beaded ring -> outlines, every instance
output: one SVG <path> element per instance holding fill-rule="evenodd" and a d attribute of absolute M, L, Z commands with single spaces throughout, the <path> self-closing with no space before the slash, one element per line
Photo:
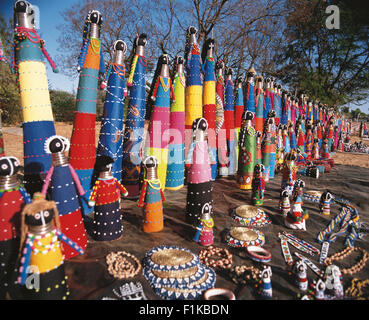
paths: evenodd
<path fill-rule="evenodd" d="M 232 259 L 232 255 L 227 249 L 210 246 L 209 247 L 201 250 L 199 254 L 200 261 L 207 266 L 215 268 L 230 269 L 232 265 L 233 261 Z M 220 257 L 220 259 L 215 259 L 210 257 L 215 256 Z"/>
<path fill-rule="evenodd" d="M 368 288 L 369 286 L 369 280 L 360 280 L 356 278 L 354 278 L 351 283 L 351 287 L 347 288 L 345 292 L 345 296 L 356 298 L 359 300 L 362 300 L 367 299 L 367 294 L 363 293 L 363 288 Z"/>
<path fill-rule="evenodd" d="M 109 253 L 106 257 L 106 262 L 108 266 L 108 272 L 116 278 L 121 279 L 127 279 L 135 277 L 139 273 L 141 269 L 141 264 L 139 260 L 133 255 L 124 251 L 120 251 L 118 252 L 113 252 Z M 131 262 L 127 258 L 133 260 L 136 266 Z"/>
<path fill-rule="evenodd" d="M 210 298 L 222 296 L 226 298 L 221 300 L 236 300 L 234 293 L 228 289 L 224 288 L 213 288 L 208 290 L 204 293 L 204 299 L 207 300 L 215 300 Z"/>
<path fill-rule="evenodd" d="M 272 257 L 271 253 L 267 250 L 259 246 L 247 246 L 246 249 L 247 253 L 251 259 L 258 262 L 267 263 L 271 261 Z"/>
<path fill-rule="evenodd" d="M 351 275 L 356 273 L 360 271 L 364 268 L 366 263 L 369 258 L 368 252 L 365 250 L 359 247 L 347 247 L 342 251 L 334 254 L 330 257 L 325 259 L 324 261 L 324 265 L 326 266 L 330 265 L 335 261 L 343 260 L 344 259 L 348 256 L 355 251 L 361 251 L 363 255 L 361 260 L 357 263 L 349 268 L 344 269 L 340 269 L 343 274 L 347 274 Z"/>

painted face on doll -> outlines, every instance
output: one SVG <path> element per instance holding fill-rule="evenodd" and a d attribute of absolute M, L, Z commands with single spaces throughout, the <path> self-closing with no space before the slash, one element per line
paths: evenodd
<path fill-rule="evenodd" d="M 191 35 L 196 34 L 197 33 L 197 29 L 193 26 L 191 26 L 187 29 L 187 33 Z"/>
<path fill-rule="evenodd" d="M 157 161 L 155 157 L 150 156 L 145 159 L 144 164 L 146 167 L 147 168 L 153 168 L 157 166 Z"/>
<path fill-rule="evenodd" d="M 115 50 L 123 51 L 125 53 L 127 50 L 127 46 L 125 42 L 121 40 L 117 40 L 114 44 L 113 49 L 114 47 L 114 51 Z"/>
<path fill-rule="evenodd" d="M 138 36 L 140 37 L 137 37 L 135 41 L 136 41 L 136 46 L 145 46 L 147 43 L 147 35 L 144 33 L 143 33 Z"/>
<path fill-rule="evenodd" d="M 54 210 L 52 209 L 48 209 L 36 213 L 33 215 L 26 215 L 25 220 L 25 221 L 27 225 L 36 226 L 40 226 L 45 225 L 49 223 L 53 220 L 54 216 Z"/>
<path fill-rule="evenodd" d="M 192 129 L 194 131 L 199 130 L 206 131 L 208 127 L 208 125 L 207 121 L 203 118 L 198 118 L 200 119 L 196 119 L 193 124 Z"/>
<path fill-rule="evenodd" d="M 0 176 L 11 176 L 15 174 L 19 171 L 20 165 L 18 158 L 5 156 L 0 158 Z"/>
<path fill-rule="evenodd" d="M 100 12 L 96 10 L 92 10 L 90 14 L 90 19 L 91 23 L 94 23 L 100 25 L 102 24 L 103 20 L 102 16 Z"/>
<path fill-rule="evenodd" d="M 184 61 L 183 57 L 179 56 L 176 57 L 176 62 L 177 66 L 183 64 L 184 62 Z"/>

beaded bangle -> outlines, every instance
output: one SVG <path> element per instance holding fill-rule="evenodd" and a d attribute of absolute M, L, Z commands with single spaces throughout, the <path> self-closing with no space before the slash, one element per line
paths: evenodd
<path fill-rule="evenodd" d="M 108 272 L 116 278 L 121 279 L 127 279 L 135 277 L 139 273 L 141 269 L 141 264 L 139 260 L 133 255 L 124 251 L 120 251 L 118 252 L 113 252 L 109 253 L 106 257 L 106 262 L 108 266 Z M 137 267 L 131 262 L 127 258 L 133 260 Z"/>
<path fill-rule="evenodd" d="M 217 300 L 215 299 L 211 299 L 214 297 L 221 297 L 223 296 L 224 298 L 220 300 L 236 300 L 233 292 L 227 289 L 223 288 L 214 288 L 207 290 L 204 294 L 204 299 L 207 300 Z"/>
<path fill-rule="evenodd" d="M 243 265 L 239 266 L 236 266 L 231 269 L 231 278 L 234 283 L 239 284 L 245 284 L 248 282 L 255 281 L 253 282 L 258 282 L 260 277 L 260 271 L 258 268 L 251 266 L 250 267 Z"/>
<path fill-rule="evenodd" d="M 199 254 L 199 258 L 201 262 L 207 266 L 215 268 L 218 267 L 224 269 L 230 269 L 232 265 L 233 261 L 232 259 L 232 255 L 227 249 L 210 246 L 209 247 L 201 250 Z M 215 259 L 210 257 L 215 256 L 220 257 L 220 259 Z"/>
<path fill-rule="evenodd" d="M 368 294 L 364 294 L 362 289 L 365 288 L 369 287 L 369 279 L 365 280 L 360 280 L 356 278 L 352 279 L 351 287 L 347 288 L 345 292 L 345 296 L 350 297 L 356 298 L 359 300 L 363 300 L 368 298 Z"/>
<path fill-rule="evenodd" d="M 247 253 L 252 260 L 259 262 L 267 263 L 271 261 L 272 257 L 271 253 L 265 249 L 259 246 L 247 246 L 246 249 Z"/>
<path fill-rule="evenodd" d="M 348 256 L 355 251 L 361 251 L 363 255 L 360 261 L 354 265 L 349 268 L 343 269 L 340 271 L 344 274 L 352 275 L 358 272 L 364 268 L 366 263 L 369 258 L 368 252 L 365 250 L 361 248 L 357 247 L 347 247 L 342 251 L 334 254 L 330 257 L 325 259 L 324 261 L 324 265 L 326 266 L 331 265 L 333 261 L 337 261 L 345 259 Z"/>

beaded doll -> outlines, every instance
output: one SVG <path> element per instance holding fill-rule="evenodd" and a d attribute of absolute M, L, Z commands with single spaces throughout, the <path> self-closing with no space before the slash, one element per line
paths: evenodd
<path fill-rule="evenodd" d="M 281 115 L 281 91 L 282 89 L 280 84 L 275 84 L 274 87 L 274 109 L 276 113 L 275 122 L 275 123 L 277 127 L 280 123 Z"/>
<path fill-rule="evenodd" d="M 283 165 L 284 159 L 284 150 L 283 137 L 282 133 L 283 131 L 283 127 L 280 123 L 277 128 L 276 141 L 276 164 L 275 168 L 276 172 L 280 172 Z"/>
<path fill-rule="evenodd" d="M 92 188 L 94 167 L 96 159 L 96 144 L 95 137 L 96 115 L 96 109 L 98 89 L 98 81 L 105 73 L 105 69 L 100 38 L 100 32 L 103 19 L 99 11 L 95 10 L 90 10 L 86 16 L 83 33 L 83 43 L 78 62 L 79 81 L 75 107 L 73 128 L 69 158 L 70 163 L 76 171 L 83 187 L 86 191 Z M 91 212 L 94 208 L 88 207 L 86 203 L 82 203 L 82 211 L 85 215 Z"/>
<path fill-rule="evenodd" d="M 264 111 L 265 105 L 264 107 L 265 101 L 264 96 L 263 81 L 263 77 L 260 75 L 256 77 L 256 95 L 255 102 L 256 106 L 255 115 L 255 130 L 261 132 L 263 132 L 264 126 L 264 118 L 263 120 Z"/>
<path fill-rule="evenodd" d="M 239 141 L 239 152 L 238 165 L 237 182 L 241 190 L 242 189 L 247 190 L 251 189 L 252 185 L 252 181 L 253 173 L 256 162 L 256 135 L 255 130 L 252 125 L 252 122 L 254 118 L 254 114 L 250 111 L 245 111 L 241 126 L 241 129 L 238 141 Z"/>
<path fill-rule="evenodd" d="M 22 118 L 24 157 L 24 184 L 27 191 L 31 194 L 41 189 L 44 177 L 51 164 L 51 156 L 44 153 L 43 145 L 46 139 L 55 134 L 54 120 L 51 105 L 46 72 L 46 66 L 43 61 L 44 55 L 49 62 L 54 72 L 58 72 L 56 65 L 51 59 L 45 48 L 45 42 L 38 35 L 35 28 L 34 9 L 30 3 L 21 0 L 14 3 L 14 21 L 15 25 L 14 34 L 14 52 L 13 69 L 17 71 L 20 93 L 20 104 L 22 111 Z"/>
<path fill-rule="evenodd" d="M 315 281 L 315 283 L 314 298 L 317 300 L 325 300 L 325 291 L 326 287 L 325 283 L 322 279 L 318 279 L 318 281 Z"/>
<path fill-rule="evenodd" d="M 282 190 L 280 196 L 280 202 L 279 206 L 282 214 L 285 218 L 286 217 L 290 211 L 291 207 L 290 208 L 289 194 L 287 190 Z"/>
<path fill-rule="evenodd" d="M 21 212 L 24 205 L 31 202 L 30 197 L 27 192 L 17 179 L 17 175 L 20 167 L 19 159 L 11 156 L 0 157 L 0 299 L 5 299 L 7 291 L 11 294 L 15 282 L 13 278 L 19 244 L 20 232 L 20 222 Z"/>
<path fill-rule="evenodd" d="M 57 205 L 61 230 L 66 236 L 76 243 L 84 250 L 86 249 L 88 242 L 85 228 L 83 222 L 81 211 L 81 206 L 86 200 L 82 197 L 85 193 L 77 174 L 71 164 L 68 163 L 64 153 L 69 150 L 69 140 L 61 136 L 55 135 L 47 139 L 44 146 L 46 154 L 52 154 L 52 165 L 47 174 L 41 193 L 46 196 L 50 185 L 50 192 L 51 200 L 55 201 Z M 66 247 L 64 251 L 65 259 L 67 260 L 79 254 L 71 247 Z"/>
<path fill-rule="evenodd" d="M 333 151 L 332 150 L 334 134 L 334 121 L 333 117 L 331 117 L 328 122 L 325 133 L 325 138 L 327 139 L 328 147 L 329 152 Z"/>
<path fill-rule="evenodd" d="M 122 215 L 120 207 L 121 193 L 126 197 L 128 193 L 124 186 L 112 175 L 112 165 L 114 161 L 113 159 L 107 156 L 101 156 L 97 158 L 95 167 L 97 172 L 99 172 L 99 176 L 96 181 L 89 199 L 89 206 L 94 207 L 94 214 L 93 231 L 95 240 L 100 241 L 110 241 L 119 239 L 122 235 L 123 230 L 122 219 Z"/>
<path fill-rule="evenodd" d="M 276 151 L 275 150 L 275 130 L 274 119 L 275 113 L 273 110 L 269 112 L 268 117 L 265 122 L 263 139 L 262 146 L 262 153 L 263 155 L 262 162 L 265 168 L 265 182 L 268 182 L 270 177 L 271 167 L 271 154 Z"/>
<path fill-rule="evenodd" d="M 312 151 L 312 155 L 311 156 L 313 160 L 319 160 L 320 158 L 320 152 L 319 141 L 318 139 L 314 139 Z"/>
<path fill-rule="evenodd" d="M 289 136 L 288 127 L 287 125 L 283 125 L 282 130 L 282 135 L 284 156 L 286 156 L 291 150 L 290 140 Z"/>
<path fill-rule="evenodd" d="M 60 224 L 57 206 L 55 202 L 44 200 L 44 196 L 39 193 L 35 193 L 33 202 L 26 205 L 22 211 L 21 222 L 21 242 L 20 253 L 21 255 L 18 282 L 23 286 L 25 298 L 35 300 L 52 300 L 67 299 L 69 294 L 64 267 L 64 260 L 63 251 L 66 246 L 70 246 L 80 254 L 84 253 L 83 249 L 72 241 L 60 231 Z"/>
<path fill-rule="evenodd" d="M 272 275 L 272 271 L 270 266 L 264 266 L 264 269 L 260 272 L 261 284 L 261 289 L 260 293 L 263 297 L 268 299 L 272 298 L 272 284 L 271 279 Z"/>
<path fill-rule="evenodd" d="M 263 164 L 256 164 L 254 170 L 252 184 L 252 192 L 251 196 L 252 204 L 256 206 L 260 206 L 263 204 L 265 185 L 265 183 L 263 175 L 265 168 Z"/>
<path fill-rule="evenodd" d="M 292 151 L 286 155 L 283 170 L 281 189 L 285 189 L 287 190 L 289 195 L 292 195 L 292 193 L 297 176 L 297 173 L 298 169 L 296 163 L 297 157 L 296 152 Z"/>
<path fill-rule="evenodd" d="M 290 149 L 297 149 L 297 143 L 296 136 L 293 123 L 292 122 L 288 124 L 288 131 L 289 141 Z"/>
<path fill-rule="evenodd" d="M 138 203 L 138 207 L 143 207 L 143 219 L 142 221 L 143 231 L 148 233 L 161 231 L 164 227 L 163 216 L 163 206 L 162 202 L 165 201 L 164 195 L 161 187 L 161 183 L 158 178 L 157 171 L 157 167 L 158 163 L 156 158 L 153 156 L 147 156 L 143 161 L 143 165 L 146 172 L 144 181 L 141 190 L 141 194 Z"/>
<path fill-rule="evenodd" d="M 296 281 L 300 291 L 307 291 L 308 287 L 307 268 L 307 267 L 306 263 L 301 260 L 298 260 L 294 266 L 294 270 L 296 275 Z"/>
<path fill-rule="evenodd" d="M 305 138 L 306 143 L 305 147 L 305 151 L 308 156 L 311 156 L 313 147 L 313 139 L 312 126 L 310 121 L 307 121 L 306 130 L 306 140 Z"/>
<path fill-rule="evenodd" d="M 214 222 L 213 218 L 211 216 L 212 211 L 212 207 L 210 203 L 205 203 L 202 209 L 201 217 L 199 225 L 197 227 L 197 231 L 193 240 L 204 246 L 208 246 L 213 244 L 214 240 L 213 232 Z"/>
<path fill-rule="evenodd" d="M 324 275 L 325 284 L 327 292 L 327 293 L 332 295 L 337 299 L 342 299 L 344 296 L 344 291 L 342 283 L 342 274 L 338 266 L 334 265 L 329 265 L 326 269 Z"/>
<path fill-rule="evenodd" d="M 216 109 L 216 90 L 215 71 L 214 48 L 215 39 L 209 38 L 203 43 L 202 54 L 202 59 L 204 76 L 203 89 L 203 116 L 208 123 L 208 140 L 209 148 L 215 160 L 215 163 L 211 165 L 212 176 L 212 180 L 215 180 L 218 174 L 217 161 L 217 143 L 216 134 L 217 130 Z"/>
<path fill-rule="evenodd" d="M 112 168 L 112 175 L 119 181 L 121 181 L 122 175 L 122 167 L 123 127 L 124 105 L 125 98 L 127 94 L 125 67 L 125 54 L 127 50 L 127 44 L 121 40 L 117 40 L 113 45 L 113 58 L 109 65 L 108 70 L 106 73 L 104 87 L 107 83 L 106 91 L 107 91 L 105 99 L 97 152 L 97 156 L 105 155 L 115 159 Z"/>
<path fill-rule="evenodd" d="M 212 191 L 213 189 L 211 179 L 211 170 L 210 165 L 215 160 L 211 158 L 211 153 L 209 153 L 208 145 L 206 139 L 207 121 L 203 118 L 199 118 L 194 121 L 192 129 L 193 129 L 193 141 L 188 152 L 186 162 L 189 166 L 187 174 L 187 184 L 188 182 L 186 205 L 186 221 L 191 224 L 197 226 L 199 223 L 204 205 L 207 203 L 212 206 Z"/>
<path fill-rule="evenodd" d="M 235 157 L 236 173 L 238 169 L 239 149 L 239 140 L 238 142 L 240 132 L 242 119 L 242 115 L 245 113 L 243 103 L 243 95 L 242 82 L 242 78 L 238 77 L 236 80 L 235 84 L 236 88 L 235 90 L 236 94 L 235 99 L 234 113 L 235 117 L 234 121 L 235 129 L 235 151 L 236 149 Z"/>
<path fill-rule="evenodd" d="M 262 162 L 262 133 L 260 131 L 256 131 L 256 160 L 255 164 L 261 164 Z"/>
<path fill-rule="evenodd" d="M 127 85 L 129 89 L 129 103 L 125 123 L 123 142 L 122 175 L 122 183 L 126 188 L 129 194 L 127 198 L 137 198 L 139 195 L 139 184 L 141 169 L 140 167 L 143 153 L 144 129 L 146 106 L 146 90 L 146 75 L 147 61 L 145 55 L 145 47 L 147 43 L 147 37 L 145 33 L 137 35 L 133 42 L 132 57 L 130 72 L 129 77 L 127 81 Z"/>
<path fill-rule="evenodd" d="M 248 71 L 246 77 L 246 84 L 244 90 L 245 88 L 244 101 L 245 111 L 249 111 L 255 113 L 256 104 L 255 95 L 255 82 L 254 78 L 256 74 L 255 68 L 251 67 Z"/>
<path fill-rule="evenodd" d="M 150 119 L 146 151 L 146 155 L 151 155 L 156 157 L 158 161 L 157 173 L 163 190 L 165 189 L 168 158 L 168 153 L 170 121 L 170 108 L 171 98 L 174 103 L 175 99 L 172 83 L 169 72 L 169 57 L 166 53 L 160 56 L 152 83 L 151 89 L 149 94 L 150 98 L 147 105 L 147 115 Z"/>
<path fill-rule="evenodd" d="M 285 219 L 285 225 L 292 229 L 302 230 L 306 230 L 306 224 L 305 220 L 309 217 L 302 209 L 303 202 L 302 197 L 303 193 L 303 189 L 305 186 L 305 182 L 299 179 L 295 181 L 293 193 L 292 197 L 291 210 L 287 215 Z"/>
<path fill-rule="evenodd" d="M 330 205 L 333 199 L 333 198 L 332 194 L 328 191 L 325 191 L 321 196 L 319 203 L 319 209 L 321 214 L 326 215 L 330 215 Z"/>
<path fill-rule="evenodd" d="M 265 88 L 264 92 L 265 92 L 264 96 L 265 104 L 264 102 L 263 119 L 263 126 L 265 126 L 265 123 L 269 117 L 269 112 L 272 110 L 274 110 L 274 104 L 273 83 L 271 79 L 272 78 L 266 78 L 264 82 Z"/>

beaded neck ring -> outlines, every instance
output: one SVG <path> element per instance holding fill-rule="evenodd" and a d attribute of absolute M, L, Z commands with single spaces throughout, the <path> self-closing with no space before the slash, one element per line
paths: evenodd
<path fill-rule="evenodd" d="M 108 266 L 108 272 L 116 278 L 121 279 L 127 279 L 134 278 L 140 272 L 141 268 L 141 264 L 139 260 L 133 255 L 124 251 L 120 251 L 118 252 L 113 252 L 109 253 L 106 257 L 106 262 Z M 132 259 L 134 263 L 130 262 L 128 259 Z"/>
<path fill-rule="evenodd" d="M 228 289 L 224 288 L 214 288 L 207 290 L 204 294 L 204 299 L 207 300 L 236 300 L 234 293 Z"/>

